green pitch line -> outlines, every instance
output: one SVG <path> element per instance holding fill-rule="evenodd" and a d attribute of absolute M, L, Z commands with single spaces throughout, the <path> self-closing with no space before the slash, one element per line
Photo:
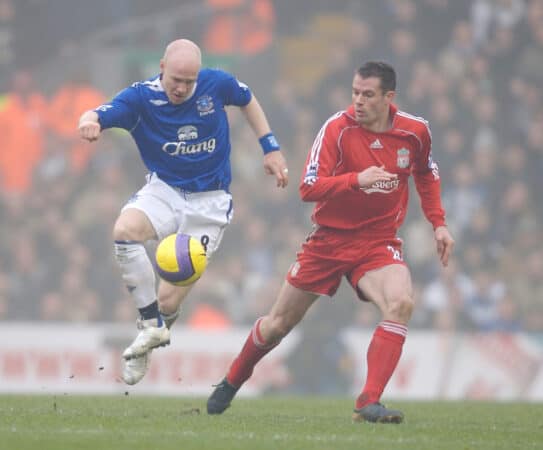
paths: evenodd
<path fill-rule="evenodd" d="M 150 450 L 229 449 L 236 450 L 345 449 L 410 450 L 474 450 L 519 449 L 526 450 L 543 448 L 543 404 L 452 402 L 387 402 L 388 406 L 404 410 L 406 421 L 400 425 L 381 425 L 351 422 L 352 399 L 343 398 L 301 397 L 265 397 L 257 399 L 236 399 L 230 409 L 220 416 L 208 416 L 205 412 L 205 398 L 163 398 L 134 396 L 98 396 L 45 395 L 41 396 L 0 396 L 0 448 L 8 450 Z"/>

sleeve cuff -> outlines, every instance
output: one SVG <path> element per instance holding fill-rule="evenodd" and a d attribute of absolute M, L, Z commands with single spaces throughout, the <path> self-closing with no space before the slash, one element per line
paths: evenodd
<path fill-rule="evenodd" d="M 349 179 L 349 186 L 352 190 L 356 190 L 360 189 L 360 186 L 358 182 L 358 173 L 356 172 L 354 172 L 350 174 Z"/>

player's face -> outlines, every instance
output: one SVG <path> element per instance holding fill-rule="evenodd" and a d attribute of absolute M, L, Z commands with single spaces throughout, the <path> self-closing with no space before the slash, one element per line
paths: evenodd
<path fill-rule="evenodd" d="M 171 103 L 175 104 L 179 104 L 185 101 L 193 92 L 198 75 L 200 66 L 192 61 L 181 61 L 171 60 L 166 61 L 162 60 L 160 65 L 162 73 L 162 77 L 161 82 L 167 96 Z"/>
<path fill-rule="evenodd" d="M 362 78 L 357 72 L 353 78 L 352 93 L 352 99 L 355 112 L 355 119 L 364 127 L 370 129 L 375 128 L 387 120 L 390 103 L 394 95 L 394 91 L 383 92 L 380 85 L 380 79 L 376 77 Z"/>

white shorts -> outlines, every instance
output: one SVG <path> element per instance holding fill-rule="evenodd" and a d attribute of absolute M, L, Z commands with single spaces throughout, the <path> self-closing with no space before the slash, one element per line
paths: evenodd
<path fill-rule="evenodd" d="M 135 208 L 140 210 L 146 214 L 154 228 L 159 240 L 164 238 L 173 233 L 182 232 L 198 238 L 204 246 L 209 258 L 217 249 L 221 241 L 226 227 L 230 222 L 233 216 L 232 195 L 222 190 L 193 193 L 189 193 L 168 185 L 158 177 L 155 173 L 147 174 L 147 184 L 140 189 L 125 205 L 122 209 Z"/>

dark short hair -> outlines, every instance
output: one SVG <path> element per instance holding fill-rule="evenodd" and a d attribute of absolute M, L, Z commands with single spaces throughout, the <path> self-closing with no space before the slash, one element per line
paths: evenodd
<path fill-rule="evenodd" d="M 383 93 L 396 90 L 396 73 L 393 67 L 384 62 L 369 61 L 367 62 L 357 70 L 357 74 L 364 78 L 377 77 L 380 81 L 381 89 Z"/>

